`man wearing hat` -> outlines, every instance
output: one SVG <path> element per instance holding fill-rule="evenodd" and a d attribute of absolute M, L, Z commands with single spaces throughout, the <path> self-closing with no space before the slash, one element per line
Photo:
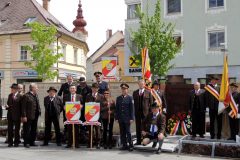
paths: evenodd
<path fill-rule="evenodd" d="M 219 102 L 217 98 L 208 91 L 206 89 L 205 96 L 205 101 L 206 107 L 210 108 L 209 109 L 210 123 L 210 131 L 211 139 L 214 139 L 215 137 L 215 118 L 217 121 L 217 139 L 221 139 L 222 123 L 222 115 L 224 114 L 218 114 L 218 108 Z M 220 89 L 217 84 L 219 80 L 220 79 L 216 76 L 211 76 L 210 79 L 210 83 L 208 85 L 217 92 L 220 93 Z"/>
<path fill-rule="evenodd" d="M 158 142 L 158 147 L 156 153 L 157 154 L 159 154 L 161 152 L 161 148 L 163 143 L 165 131 L 166 125 L 166 119 L 165 115 L 159 112 L 159 107 L 156 102 L 154 102 L 151 107 L 151 113 L 149 113 L 143 122 L 142 133 L 142 134 L 144 137 L 143 141 L 143 145 L 147 145 L 148 144 L 152 141 L 153 143 L 152 148 L 156 148 Z"/>
<path fill-rule="evenodd" d="M 99 88 L 98 92 L 103 95 L 104 91 L 108 89 L 109 87 L 108 83 L 104 81 L 102 81 L 102 76 L 101 78 L 102 74 L 102 73 L 98 71 L 99 72 L 95 72 L 94 75 L 96 79 L 97 84 L 98 82 Z"/>
<path fill-rule="evenodd" d="M 58 90 L 54 87 L 51 87 L 47 90 L 48 94 L 49 95 L 44 98 L 45 116 L 45 133 L 43 146 L 47 146 L 49 141 L 50 139 L 51 141 L 51 128 L 53 122 L 56 136 L 56 140 L 57 146 L 61 146 L 61 137 L 59 121 L 60 115 L 63 109 L 63 103 L 62 98 L 56 95 L 57 91 Z"/>
<path fill-rule="evenodd" d="M 116 107 L 115 118 L 117 122 L 118 120 L 120 131 L 121 143 L 122 145 L 121 150 L 126 150 L 133 151 L 133 147 L 130 128 L 132 121 L 133 123 L 134 117 L 133 100 L 132 96 L 128 95 L 128 88 L 129 88 L 128 84 L 124 83 L 123 83 L 119 86 L 121 87 L 122 95 L 116 98 Z M 128 142 L 129 146 L 127 144 Z"/>
<path fill-rule="evenodd" d="M 100 111 L 102 107 L 102 101 L 103 103 L 104 96 L 97 91 L 99 91 L 99 87 L 98 83 L 93 83 L 91 88 L 92 92 L 88 94 L 86 98 L 86 102 L 93 102 L 100 103 Z M 93 126 L 94 136 L 93 134 L 95 142 L 97 150 L 98 149 L 100 149 L 100 126 Z M 90 140 L 91 132 L 91 128 L 90 126 L 88 127 L 89 133 L 89 142 L 88 147 L 90 147 Z M 100 122 L 101 122 L 100 118 L 99 121 Z"/>
<path fill-rule="evenodd" d="M 229 116 L 229 121 L 231 132 L 231 138 L 230 136 L 229 140 L 236 140 L 236 135 L 238 135 L 239 129 L 239 119 L 235 117 L 233 118 Z M 238 85 L 235 83 L 231 83 L 230 86 L 230 90 L 232 94 L 232 96 L 236 104 L 237 106 L 238 104 L 238 113 L 239 111 L 240 99 L 240 95 L 237 90 L 238 89 Z M 230 109 L 230 107 L 227 108 Z"/>
<path fill-rule="evenodd" d="M 160 91 L 159 87 L 160 85 L 158 81 L 154 81 L 154 83 L 152 85 L 152 89 L 154 89 L 161 99 L 162 103 L 162 109 L 165 114 L 166 114 L 167 108 L 166 98 L 164 93 Z M 153 96 L 154 102 L 155 100 Z"/>
<path fill-rule="evenodd" d="M 145 88 L 145 84 L 144 80 L 140 80 L 138 83 L 139 87 L 139 89 L 138 89 L 133 92 L 134 106 L 135 115 L 136 129 L 137 141 L 135 145 L 140 145 L 141 143 L 141 136 L 142 122 L 148 114 L 150 110 L 150 107 L 153 102 L 153 98 L 150 91 L 146 90 Z"/>
<path fill-rule="evenodd" d="M 11 92 L 8 97 L 6 109 L 8 110 L 7 116 L 8 124 L 8 147 L 12 147 L 14 143 L 14 148 L 15 147 L 18 147 L 20 141 L 20 137 L 19 130 L 20 132 L 21 114 L 21 102 L 22 96 L 18 91 L 18 85 L 14 83 L 10 88 L 11 88 Z M 13 141 L 13 133 L 14 133 L 14 142 Z M 15 128 L 15 130 L 13 131 L 13 128 Z"/>

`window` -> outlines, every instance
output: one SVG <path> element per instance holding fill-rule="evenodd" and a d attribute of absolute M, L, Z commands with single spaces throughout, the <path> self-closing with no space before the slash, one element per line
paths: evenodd
<path fill-rule="evenodd" d="M 66 61 L 66 44 L 62 44 L 62 48 L 61 46 L 63 56 L 60 58 L 60 61 Z"/>
<path fill-rule="evenodd" d="M 180 13 L 181 11 L 181 0 L 167 0 L 167 14 L 169 14 Z"/>
<path fill-rule="evenodd" d="M 181 46 L 182 40 L 181 35 L 175 35 L 174 38 L 176 42 L 176 44 L 179 48 Z"/>
<path fill-rule="evenodd" d="M 208 32 L 208 50 L 220 50 L 222 47 L 221 43 L 225 43 L 225 32 L 223 31 L 211 31 L 213 32 Z"/>
<path fill-rule="evenodd" d="M 139 6 L 140 8 L 140 4 L 130 4 L 132 5 L 128 5 L 127 12 L 127 19 L 134 19 L 138 18 L 137 13 L 136 15 L 137 9 Z"/>
<path fill-rule="evenodd" d="M 209 6 L 207 7 L 212 8 L 223 7 L 224 5 L 224 0 L 208 0 L 209 4 Z"/>
<path fill-rule="evenodd" d="M 74 48 L 74 64 L 78 64 L 78 49 L 76 48 Z"/>
<path fill-rule="evenodd" d="M 34 22 L 37 18 L 35 17 L 30 17 L 25 21 L 24 25 L 26 25 L 26 24 Z"/>
<path fill-rule="evenodd" d="M 26 61 L 27 60 L 27 56 L 28 52 L 26 49 L 26 47 L 22 46 L 20 48 L 20 61 Z"/>

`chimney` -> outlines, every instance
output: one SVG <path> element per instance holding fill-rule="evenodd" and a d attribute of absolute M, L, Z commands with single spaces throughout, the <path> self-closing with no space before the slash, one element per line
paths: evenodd
<path fill-rule="evenodd" d="M 106 32 L 106 40 L 108 40 L 112 35 L 112 30 L 110 29 L 109 28 Z"/>
<path fill-rule="evenodd" d="M 49 9 L 49 1 L 51 0 L 43 0 L 43 8 L 48 11 Z"/>

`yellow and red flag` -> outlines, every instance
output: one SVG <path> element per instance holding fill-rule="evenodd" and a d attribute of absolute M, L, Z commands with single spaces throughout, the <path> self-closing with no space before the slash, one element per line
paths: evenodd
<path fill-rule="evenodd" d="M 150 61 L 147 47 L 146 47 L 142 49 L 142 75 L 144 80 L 148 82 L 151 82 L 152 73 L 151 72 L 150 65 Z"/>
<path fill-rule="evenodd" d="M 237 115 L 238 110 L 236 104 L 233 99 L 232 96 L 232 95 L 229 89 L 229 85 L 228 68 L 228 62 L 227 55 L 224 55 L 224 64 L 223 68 L 222 77 L 221 85 L 219 99 L 219 104 L 218 113 L 220 113 L 226 108 L 229 106 L 230 106 L 233 112 L 234 116 L 238 116 Z"/>
<path fill-rule="evenodd" d="M 66 107 L 65 105 L 66 109 L 65 107 L 66 111 L 66 117 L 68 122 L 79 121 L 81 114 L 81 107 L 80 102 L 66 102 Z"/>
<path fill-rule="evenodd" d="M 90 102 L 92 103 L 85 103 L 85 118 L 87 122 L 97 122 L 99 120 L 100 114 L 100 103 Z"/>

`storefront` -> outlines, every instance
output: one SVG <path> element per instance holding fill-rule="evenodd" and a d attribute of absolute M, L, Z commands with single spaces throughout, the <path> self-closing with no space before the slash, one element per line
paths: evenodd
<path fill-rule="evenodd" d="M 40 79 L 38 79 L 38 73 L 36 71 L 32 70 L 16 70 L 11 73 L 13 73 L 13 77 L 15 78 L 17 83 L 19 84 L 19 83 L 21 84 L 27 82 L 42 82 L 42 80 Z"/>

